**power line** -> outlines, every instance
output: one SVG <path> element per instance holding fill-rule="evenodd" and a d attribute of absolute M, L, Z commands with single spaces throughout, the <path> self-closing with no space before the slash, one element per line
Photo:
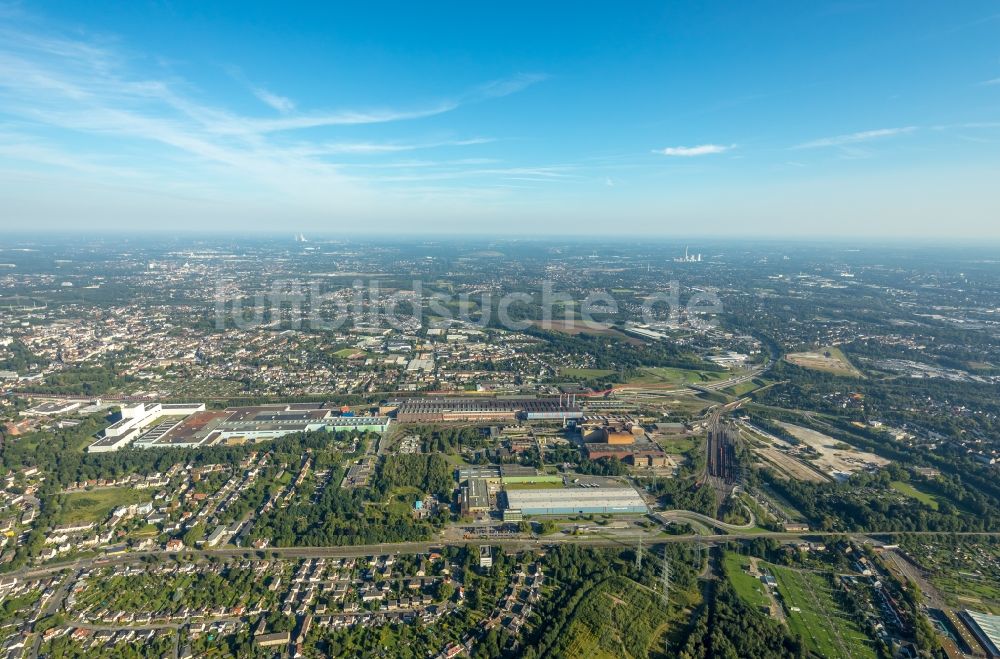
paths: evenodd
<path fill-rule="evenodd" d="M 665 609 L 669 607 L 669 596 L 671 572 L 669 559 L 667 553 L 667 547 L 664 545 L 664 550 L 661 569 L 661 592 L 662 604 Z"/>

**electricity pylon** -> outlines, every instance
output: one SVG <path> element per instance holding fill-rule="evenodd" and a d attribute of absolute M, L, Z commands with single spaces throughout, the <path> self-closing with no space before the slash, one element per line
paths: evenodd
<path fill-rule="evenodd" d="M 664 547 L 664 551 L 661 570 L 661 593 L 662 603 L 665 609 L 669 606 L 670 574 L 670 565 L 666 547 Z"/>

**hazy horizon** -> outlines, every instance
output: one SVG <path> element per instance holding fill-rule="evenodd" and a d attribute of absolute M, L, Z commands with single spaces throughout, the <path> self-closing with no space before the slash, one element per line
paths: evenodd
<path fill-rule="evenodd" d="M 828 235 L 800 236 L 681 234 L 575 233 L 571 235 L 535 233 L 416 233 L 394 232 L 390 235 L 369 232 L 277 231 L 261 228 L 230 230 L 212 228 L 173 230 L 165 228 L 135 229 L 98 229 L 90 230 L 46 228 L 34 230 L 10 230 L 0 227 L 0 238 L 15 241 L 9 245 L 0 245 L 0 253 L 22 251 L 27 244 L 59 244 L 75 240 L 118 241 L 172 240 L 181 243 L 210 243 L 214 241 L 240 243 L 286 243 L 307 249 L 327 245 L 369 244 L 389 246 L 412 243 L 432 245 L 455 243 L 471 248 L 508 245 L 512 246 L 536 244 L 552 246 L 602 245 L 618 250 L 638 244 L 659 247 L 688 247 L 694 252 L 710 249 L 796 247 L 847 252 L 862 252 L 868 250 L 920 250 L 924 251 L 983 250 L 991 251 L 1000 246 L 1000 237 L 973 238 L 960 236 L 860 236 Z"/>
<path fill-rule="evenodd" d="M 606 7 L 469 6 L 460 3 L 386 8 L 310 6 L 292 12 L 276 6 L 0 3 L 0 232 L 137 231 L 402 236 L 696 238 L 1000 241 L 1000 14 L 992 1 L 952 5 L 893 2 L 706 6 L 701 3 L 642 3 L 625 12 Z"/>

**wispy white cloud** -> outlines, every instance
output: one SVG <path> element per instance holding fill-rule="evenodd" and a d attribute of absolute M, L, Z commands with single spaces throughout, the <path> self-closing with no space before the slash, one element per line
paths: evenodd
<path fill-rule="evenodd" d="M 390 161 L 340 163 L 344 166 L 356 170 L 377 170 L 386 169 L 390 170 L 411 169 L 429 169 L 434 168 L 441 169 L 451 167 L 464 167 L 490 165 L 499 164 L 501 160 L 490 158 L 461 158 L 463 159 L 440 160 L 419 160 L 413 159 Z"/>
<path fill-rule="evenodd" d="M 460 140 L 447 140 L 411 143 L 387 142 L 351 142 L 323 143 L 305 147 L 305 151 L 314 155 L 336 155 L 340 154 L 355 155 L 372 155 L 396 153 L 445 147 L 457 147 L 479 145 L 494 142 L 492 138 L 471 138 Z"/>
<path fill-rule="evenodd" d="M 1000 128 L 1000 122 L 968 122 L 953 124 L 944 124 L 929 126 L 929 130 L 940 131 L 963 130 L 993 129 Z"/>
<path fill-rule="evenodd" d="M 112 39 L 55 36 L 42 25 L 0 25 L 0 119 L 7 123 L 0 159 L 97 178 L 118 173 L 154 188 L 177 183 L 213 190 L 221 186 L 261 193 L 267 189 L 297 200 L 307 199 L 322 207 L 339 206 L 391 180 L 349 164 L 328 162 L 331 155 L 377 155 L 444 147 L 469 147 L 490 142 L 492 138 L 413 139 L 390 142 L 330 140 L 338 127 L 414 120 L 442 114 L 465 105 L 510 95 L 546 79 L 542 74 L 522 74 L 491 82 L 418 107 L 302 112 L 293 101 L 259 86 L 244 83 L 264 103 L 281 113 L 277 118 L 246 115 L 203 101 L 203 93 L 188 81 L 169 74 L 137 74 L 132 62 L 150 60 L 125 51 Z M 509 172 L 482 168 L 492 159 L 470 159 L 423 164 L 428 174 L 438 173 L 442 179 L 459 179 L 465 171 L 471 177 L 503 179 Z M 324 129 L 292 135 L 289 131 Z"/>
<path fill-rule="evenodd" d="M 136 179 L 138 173 L 127 167 L 109 165 L 101 162 L 100 158 L 70 153 L 58 148 L 53 148 L 33 138 L 11 130 L 0 130 L 0 157 L 24 163 L 29 163 L 103 177 L 121 179 Z"/>
<path fill-rule="evenodd" d="M 295 110 L 295 103 L 289 98 L 275 94 L 261 87 L 256 87 L 252 89 L 255 96 L 265 104 L 282 113 L 289 113 Z"/>
<path fill-rule="evenodd" d="M 574 166 L 567 165 L 555 165 L 535 167 L 508 167 L 440 169 L 432 172 L 383 176 L 379 180 L 395 182 L 441 180 L 453 180 L 483 178 L 502 178 L 508 180 L 520 180 L 552 183 L 577 177 Z"/>
<path fill-rule="evenodd" d="M 386 109 L 352 110 L 307 114 L 271 119 L 266 119 L 229 115 L 223 115 L 211 126 L 215 131 L 225 134 L 258 134 L 327 127 L 388 123 L 420 119 L 451 112 L 461 106 L 458 102 L 442 101 L 424 108 L 412 110 Z"/>
<path fill-rule="evenodd" d="M 995 86 L 1000 85 L 1000 77 L 986 80 L 979 83 L 980 86 Z"/>
<path fill-rule="evenodd" d="M 472 100 L 504 97 L 521 91 L 540 82 L 547 80 L 549 76 L 543 73 L 520 73 L 510 77 L 491 81 L 477 87 L 467 95 Z"/>
<path fill-rule="evenodd" d="M 654 153 L 675 157 L 691 157 L 707 155 L 720 154 L 735 148 L 735 144 L 728 145 L 710 144 L 705 144 L 694 146 L 683 146 L 669 147 L 662 149 L 654 150 Z"/>
<path fill-rule="evenodd" d="M 835 147 L 856 144 L 878 139 L 896 136 L 913 132 L 917 130 L 916 126 L 901 127 L 870 130 L 817 139 L 795 145 L 793 149 L 805 149 L 814 148 Z"/>

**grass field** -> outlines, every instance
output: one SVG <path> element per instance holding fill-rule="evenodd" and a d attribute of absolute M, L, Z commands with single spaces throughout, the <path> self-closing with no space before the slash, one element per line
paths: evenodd
<path fill-rule="evenodd" d="M 984 611 L 994 615 L 1000 615 L 1000 582 L 989 576 L 974 575 L 969 573 L 956 574 L 939 570 L 930 578 L 933 584 L 943 596 L 945 601 L 950 605 L 956 608 L 971 608 Z"/>
<path fill-rule="evenodd" d="M 890 485 L 895 490 L 907 496 L 917 500 L 929 506 L 934 510 L 938 510 L 939 504 L 938 500 L 933 496 L 919 490 L 911 484 L 903 481 L 892 481 Z"/>
<path fill-rule="evenodd" d="M 692 438 L 685 438 L 657 439 L 657 444 L 667 453 L 678 455 L 684 454 L 693 448 L 701 445 L 703 439 L 697 436 Z"/>
<path fill-rule="evenodd" d="M 573 319 L 565 320 L 563 308 L 557 308 L 553 312 L 553 318 L 549 321 L 534 321 L 534 325 L 546 331 L 552 331 L 572 335 L 583 334 L 601 336 L 611 336 L 622 338 L 627 338 L 611 326 L 589 326 L 581 319 L 576 311 L 572 312 Z"/>
<path fill-rule="evenodd" d="M 807 650 L 823 657 L 866 658 L 877 656 L 872 642 L 856 624 L 849 613 L 843 610 L 834 599 L 831 587 L 824 577 L 818 574 L 769 565 L 778 582 L 778 592 L 784 604 L 790 631 L 794 634 L 800 635 Z"/>
<path fill-rule="evenodd" d="M 420 488 L 411 486 L 394 486 L 389 492 L 389 497 L 403 497 L 413 495 L 422 495 Z"/>
<path fill-rule="evenodd" d="M 591 379 L 604 377 L 616 373 L 612 370 L 602 369 L 566 368 L 568 369 L 560 369 L 559 373 L 560 377 L 583 379 Z"/>
<path fill-rule="evenodd" d="M 151 493 L 144 491 L 127 488 L 110 488 L 85 492 L 72 493 L 65 495 L 65 503 L 59 518 L 60 524 L 75 523 L 100 522 L 106 518 L 112 510 L 120 506 L 148 502 L 151 498 Z"/>
<path fill-rule="evenodd" d="M 749 574 L 742 566 L 749 564 L 750 559 L 727 551 L 724 556 L 724 564 L 726 575 L 739 596 L 748 604 L 757 609 L 770 606 L 771 602 L 760 579 Z"/>
<path fill-rule="evenodd" d="M 749 381 L 743 382 L 733 386 L 722 389 L 723 392 L 737 397 L 741 397 L 752 391 L 764 386 L 764 382 L 758 379 L 754 379 Z"/>
<path fill-rule="evenodd" d="M 148 524 L 129 533 L 129 537 L 138 538 L 142 538 L 155 537 L 159 535 L 159 529 L 156 525 Z"/>
<path fill-rule="evenodd" d="M 651 367 L 641 369 L 640 374 L 629 379 L 628 384 L 633 385 L 644 385 L 648 386 L 663 385 L 709 384 L 729 377 L 730 373 L 726 371 L 719 372 L 668 367 Z"/>
<path fill-rule="evenodd" d="M 457 468 L 468 466 L 469 464 L 461 455 L 454 453 L 449 452 L 441 454 L 449 464 Z"/>
<path fill-rule="evenodd" d="M 346 359 L 356 354 L 365 354 L 365 352 L 361 350 L 354 348 L 347 348 L 336 351 L 332 354 L 337 357 L 342 359 Z"/>

